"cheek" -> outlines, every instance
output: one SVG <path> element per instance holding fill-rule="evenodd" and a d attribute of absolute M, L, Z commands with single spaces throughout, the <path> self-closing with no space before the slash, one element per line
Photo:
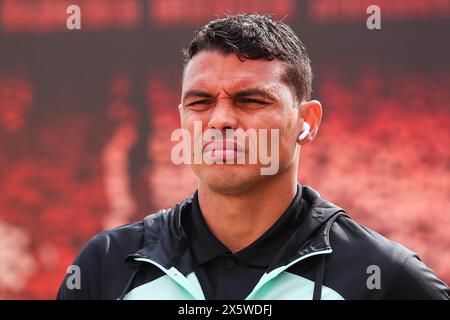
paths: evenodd
<path fill-rule="evenodd" d="M 282 130 L 283 122 L 284 117 L 283 116 L 278 109 L 274 109 L 269 111 L 263 110 L 251 115 L 240 118 L 246 120 L 242 121 L 243 126 L 244 124 L 247 128 L 262 129 L 275 129 Z"/>
<path fill-rule="evenodd" d="M 194 125 L 200 126 L 200 127 L 204 129 L 207 124 L 207 119 L 204 113 L 195 112 L 189 111 L 184 111 L 180 113 L 180 119 L 181 127 L 190 131 L 194 131 Z"/>
<path fill-rule="evenodd" d="M 289 158 L 295 152 L 296 140 L 296 120 L 295 115 L 290 112 L 278 112 L 280 113 L 270 115 L 267 124 L 271 124 L 266 127 L 274 129 L 278 129 L 278 142 L 271 146 L 277 146 L 280 157 L 285 158 Z"/>
<path fill-rule="evenodd" d="M 278 156 L 284 159 L 291 148 L 291 143 L 287 141 L 287 125 L 285 116 L 279 110 L 275 110 L 272 112 L 263 112 L 251 118 L 245 125 L 247 125 L 246 129 L 255 128 L 258 136 L 256 137 L 259 153 L 261 148 L 268 151 L 263 152 L 272 155 L 278 154 Z M 261 129 L 266 129 L 266 134 L 261 135 Z"/>
<path fill-rule="evenodd" d="M 286 139 L 292 140 L 292 137 L 296 130 L 295 125 L 295 113 L 294 115 L 289 112 L 278 111 L 272 112 L 265 114 L 260 117 L 254 122 L 257 128 L 277 129 L 278 131 L 281 142 L 286 142 Z"/>
<path fill-rule="evenodd" d="M 202 146 L 203 146 L 202 136 L 207 129 L 207 117 L 206 113 L 184 111 L 180 113 L 180 118 L 181 128 L 183 128 L 188 137 L 183 137 L 183 141 L 186 147 L 188 148 L 190 156 L 193 157 L 197 155 L 201 155 Z"/>

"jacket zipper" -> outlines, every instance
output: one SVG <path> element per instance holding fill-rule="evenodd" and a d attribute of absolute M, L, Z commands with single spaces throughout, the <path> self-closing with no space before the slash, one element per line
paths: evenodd
<path fill-rule="evenodd" d="M 180 271 L 173 267 L 169 269 L 167 269 L 161 265 L 154 261 L 147 258 L 141 257 L 137 257 L 133 259 L 136 261 L 141 261 L 149 263 L 155 266 L 161 270 L 166 274 L 173 280 L 183 287 L 195 300 L 205 300 L 204 293 L 194 287 L 190 280 L 185 277 Z"/>
<path fill-rule="evenodd" d="M 305 255 L 299 258 L 284 266 L 275 269 L 268 273 L 265 273 L 261 278 L 255 287 L 252 291 L 245 299 L 246 300 L 253 300 L 253 298 L 260 289 L 269 282 L 275 278 L 280 274 L 290 267 L 309 257 L 317 255 L 329 254 L 333 253 L 331 248 L 325 250 L 313 252 Z"/>
<path fill-rule="evenodd" d="M 137 261 L 141 261 L 149 263 L 155 266 L 161 270 L 167 275 L 174 281 L 184 288 L 194 299 L 199 300 L 205 300 L 203 292 L 194 287 L 190 280 L 186 278 L 183 274 L 174 267 L 167 269 L 161 265 L 154 261 L 150 259 L 142 257 L 135 257 L 134 260 Z M 317 255 L 326 254 L 332 253 L 332 248 L 324 250 L 310 253 L 299 258 L 286 265 L 273 270 L 269 273 L 264 274 L 250 294 L 244 300 L 252 300 L 255 295 L 262 287 L 275 278 L 284 271 L 295 264 L 296 264 L 307 258 Z"/>

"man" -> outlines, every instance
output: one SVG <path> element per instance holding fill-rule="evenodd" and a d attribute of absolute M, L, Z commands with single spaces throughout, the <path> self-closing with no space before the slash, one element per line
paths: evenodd
<path fill-rule="evenodd" d="M 192 160 L 201 153 L 202 159 L 210 158 L 210 162 L 191 161 L 193 170 L 198 178 L 198 189 L 194 195 L 171 208 L 148 216 L 144 221 L 120 227 L 95 236 L 82 251 L 74 263 L 79 268 L 81 283 L 73 285 L 70 273 L 63 282 L 58 295 L 58 299 L 449 299 L 450 289 L 409 250 L 354 222 L 343 209 L 321 198 L 314 189 L 297 184 L 298 165 L 301 146 L 310 143 L 317 133 L 323 115 L 319 101 L 310 100 L 312 76 L 309 59 L 302 43 L 288 26 L 267 16 L 248 14 L 232 16 L 212 21 L 197 31 L 185 54 L 180 111 L 181 125 L 187 135 L 194 136 L 196 123 L 204 131 L 212 130 L 220 135 L 202 142 L 200 151 L 193 147 L 187 156 Z M 271 130 L 278 134 L 270 137 L 269 153 L 278 157 L 276 170 L 270 174 L 262 174 L 263 162 L 236 161 L 250 159 L 251 142 L 262 148 L 265 136 L 249 135 L 239 142 L 233 132 Z"/>

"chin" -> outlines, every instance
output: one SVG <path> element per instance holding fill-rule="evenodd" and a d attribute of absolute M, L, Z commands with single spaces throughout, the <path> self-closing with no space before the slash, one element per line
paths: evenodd
<path fill-rule="evenodd" d="M 194 171 L 197 176 L 200 180 L 201 184 L 205 185 L 207 188 L 215 192 L 227 194 L 241 194 L 250 190 L 264 179 L 264 176 L 260 176 L 260 168 L 256 166 L 251 167 L 242 165 L 213 165 L 211 166 L 202 166 L 202 168 L 195 168 Z"/>

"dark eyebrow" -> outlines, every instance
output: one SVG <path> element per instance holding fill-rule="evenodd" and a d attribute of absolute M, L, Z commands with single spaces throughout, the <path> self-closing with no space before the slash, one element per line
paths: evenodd
<path fill-rule="evenodd" d="M 257 88 L 248 88 L 250 89 L 245 89 L 234 93 L 230 95 L 234 98 L 241 98 L 251 96 L 260 96 L 264 98 L 268 99 L 272 101 L 276 101 L 277 99 L 269 90 Z M 196 89 L 192 89 L 187 91 L 183 96 L 183 101 L 189 98 L 198 98 L 200 97 L 205 98 L 209 98 L 209 99 L 217 97 L 218 94 L 214 96 L 210 93 L 206 91 Z"/>
<path fill-rule="evenodd" d="M 206 91 L 194 89 L 193 90 L 189 90 L 184 94 L 182 99 L 184 100 L 190 98 L 200 97 L 207 98 L 214 98 L 215 96 L 210 93 Z"/>
<path fill-rule="evenodd" d="M 239 98 L 251 96 L 260 96 L 267 99 L 274 101 L 278 100 L 277 99 L 271 92 L 265 89 L 255 88 L 249 88 L 251 89 L 246 89 L 236 92 L 233 94 L 234 98 Z"/>

